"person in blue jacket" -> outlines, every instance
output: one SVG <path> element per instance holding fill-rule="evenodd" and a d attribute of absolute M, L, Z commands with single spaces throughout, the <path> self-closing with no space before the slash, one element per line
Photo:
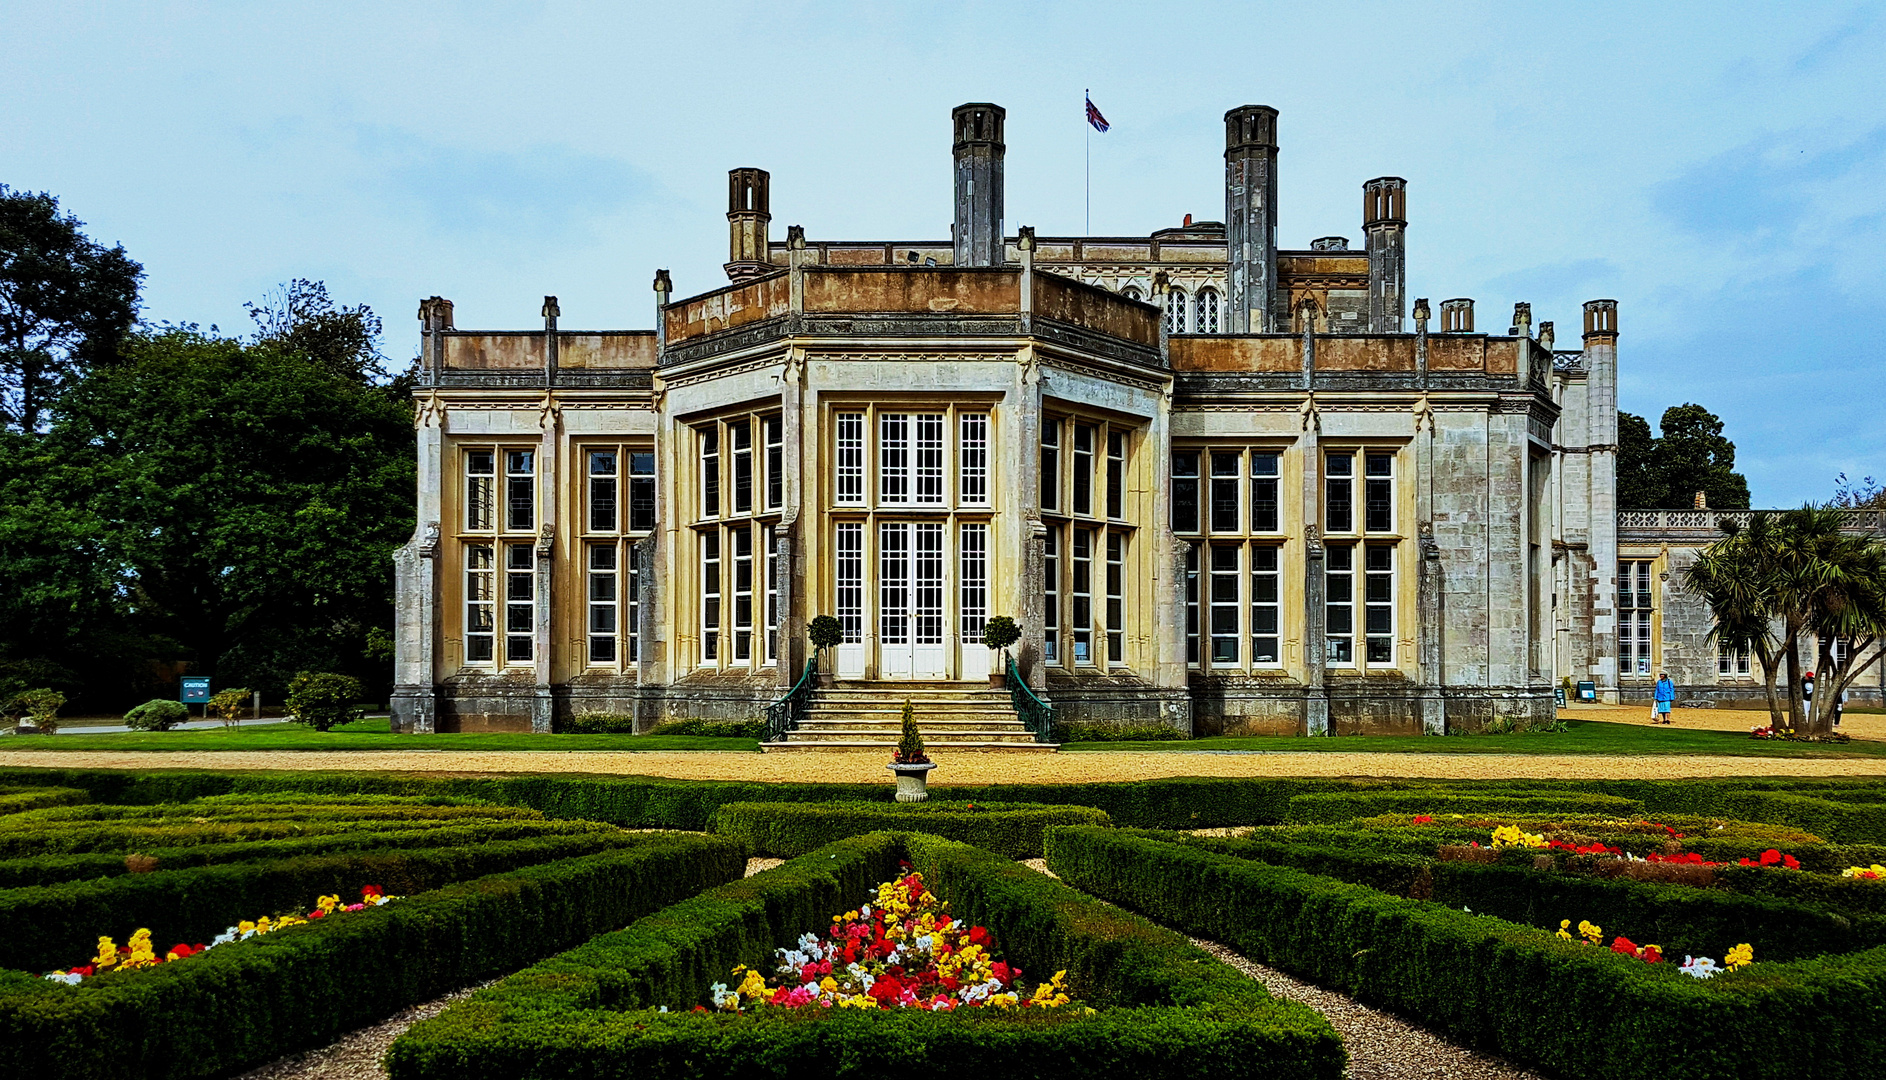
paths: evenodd
<path fill-rule="evenodd" d="M 1653 722 L 1668 724 L 1672 724 L 1671 713 L 1675 696 L 1674 685 L 1666 673 L 1660 673 L 1654 689 L 1654 709 Z"/>

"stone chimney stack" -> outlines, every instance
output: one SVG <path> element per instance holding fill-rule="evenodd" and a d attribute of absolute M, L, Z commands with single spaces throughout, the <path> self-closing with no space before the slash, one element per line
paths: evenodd
<path fill-rule="evenodd" d="M 1400 333 L 1403 327 L 1405 287 L 1405 179 L 1397 177 L 1380 177 L 1367 182 L 1364 187 L 1364 229 L 1370 281 L 1369 310 L 1370 333 Z"/>
<path fill-rule="evenodd" d="M 952 233 L 955 265 L 986 267 L 1004 263 L 1004 109 L 991 103 L 968 103 L 953 109 L 954 203 L 954 223 Z"/>
<path fill-rule="evenodd" d="M 723 269 L 735 285 L 763 275 L 774 269 L 769 263 L 770 175 L 764 170 L 750 167 L 729 170 L 729 199 L 727 216 L 730 230 L 730 259 Z"/>
<path fill-rule="evenodd" d="M 1441 305 L 1441 333 L 1470 333 L 1474 331 L 1474 301 L 1470 298 L 1456 298 L 1443 301 Z"/>
<path fill-rule="evenodd" d="M 1275 329 L 1273 309 L 1276 287 L 1277 154 L 1276 133 L 1277 109 L 1259 105 L 1246 105 L 1226 112 L 1226 211 L 1228 284 L 1226 302 L 1227 332 L 1235 334 L 1271 332 Z"/>

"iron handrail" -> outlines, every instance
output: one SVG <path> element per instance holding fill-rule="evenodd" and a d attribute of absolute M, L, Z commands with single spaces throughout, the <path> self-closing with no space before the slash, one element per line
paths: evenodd
<path fill-rule="evenodd" d="M 1034 693 L 1021 676 L 1015 660 L 1011 655 L 1007 659 L 1007 679 L 1011 696 L 1011 703 L 1018 716 L 1031 731 L 1039 743 L 1047 743 L 1052 741 L 1053 707 Z"/>
<path fill-rule="evenodd" d="M 817 658 L 808 660 L 800 678 L 788 692 L 766 706 L 767 742 L 775 741 L 787 732 L 797 729 L 811 695 L 811 688 L 817 668 Z"/>

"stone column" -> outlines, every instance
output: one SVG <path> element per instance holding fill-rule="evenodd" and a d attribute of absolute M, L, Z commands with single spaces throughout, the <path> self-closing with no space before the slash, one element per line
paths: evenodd
<path fill-rule="evenodd" d="M 1304 627 L 1305 691 L 1304 734 L 1311 736 L 1329 735 L 1329 705 L 1325 683 L 1326 655 L 1325 558 L 1322 540 L 1322 464 L 1319 445 L 1320 417 L 1313 390 L 1314 334 L 1307 319 L 1303 337 L 1303 377 L 1307 394 L 1302 409 L 1302 429 L 1298 442 L 1302 467 L 1302 517 L 1305 538 Z"/>
<path fill-rule="evenodd" d="M 661 593 L 657 586 L 656 572 L 659 537 L 659 532 L 629 545 L 629 557 L 637 568 L 637 629 L 638 651 L 636 662 L 637 694 L 638 707 L 635 727 L 638 734 L 660 721 L 658 702 L 644 691 L 656 678 L 655 646 L 661 621 L 658 617 L 658 606 Z"/>
<path fill-rule="evenodd" d="M 1441 735 L 1446 733 L 1445 699 L 1441 689 L 1444 679 L 1442 656 L 1442 634 L 1444 626 L 1444 581 L 1439 547 L 1433 532 L 1434 506 L 1434 445 L 1436 428 L 1434 412 L 1425 392 L 1428 351 L 1427 325 L 1430 314 L 1425 298 L 1417 300 L 1414 308 L 1416 365 L 1424 393 L 1415 406 L 1415 487 L 1417 534 L 1417 654 L 1420 720 L 1424 734 Z"/>
<path fill-rule="evenodd" d="M 1044 590 L 1046 531 L 1040 516 L 1040 446 L 1044 376 L 1032 344 L 1025 344 L 1018 357 L 1002 434 L 1003 451 L 999 458 L 1016 494 L 1009 504 L 1015 508 L 1011 526 L 1005 530 L 1015 564 L 1020 571 L 1009 600 L 1023 635 L 1012 651 L 1020 674 L 1031 687 L 1045 691 L 1045 621 Z"/>

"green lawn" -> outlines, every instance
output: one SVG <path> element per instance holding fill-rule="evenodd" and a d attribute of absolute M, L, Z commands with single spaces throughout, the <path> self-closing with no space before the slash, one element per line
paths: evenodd
<path fill-rule="evenodd" d="M 1387 752 L 1469 754 L 1516 754 L 1699 755 L 1795 758 L 1886 758 L 1886 741 L 1856 741 L 1846 744 L 1752 740 L 1742 732 L 1651 728 L 1647 726 L 1588 720 L 1569 720 L 1565 732 L 1485 736 L 1359 736 L 1310 739 L 1268 736 L 1234 737 L 1206 737 L 1190 740 L 1138 742 L 1084 742 L 1063 744 L 1062 752 L 1146 751 L 1151 752 L 1258 751 L 1293 753 L 1338 752 Z"/>
<path fill-rule="evenodd" d="M 0 742 L 0 749 L 15 750 L 93 751 L 102 750 L 217 751 L 320 750 L 366 751 L 383 750 L 416 751 L 727 751 L 758 752 L 756 739 L 660 735 L 538 735 L 526 733 L 445 734 L 421 737 L 391 734 L 389 720 L 381 716 L 338 727 L 324 733 L 296 724 L 245 725 L 233 731 L 207 730 L 76 735 L 32 736 Z"/>

